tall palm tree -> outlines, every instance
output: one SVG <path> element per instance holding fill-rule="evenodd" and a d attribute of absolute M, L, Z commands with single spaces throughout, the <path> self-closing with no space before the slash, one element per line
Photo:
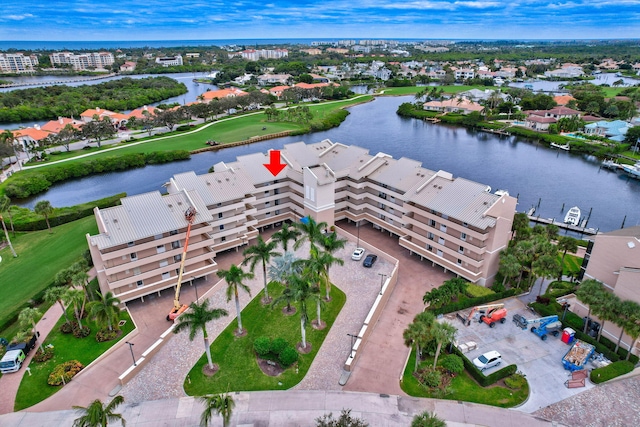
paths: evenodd
<path fill-rule="evenodd" d="M 71 323 L 70 322 L 64 306 L 63 301 L 68 290 L 64 287 L 58 286 L 53 287 L 49 288 L 45 291 L 44 300 L 49 304 L 53 304 L 57 302 L 61 308 L 67 324 Z"/>
<path fill-rule="evenodd" d="M 13 235 L 15 238 L 15 232 L 12 215 L 12 210 L 11 199 L 6 195 L 4 195 L 0 197 L 0 212 L 6 212 L 9 214 L 10 226 Z"/>
<path fill-rule="evenodd" d="M 327 227 L 327 223 L 325 222 L 316 223 L 314 219 L 309 216 L 304 218 L 304 221 L 297 222 L 293 223 L 294 227 L 301 232 L 301 238 L 297 240 L 294 246 L 295 250 L 296 249 L 300 248 L 305 241 L 309 242 L 312 247 L 321 240 L 323 232 Z"/>
<path fill-rule="evenodd" d="M 302 347 L 303 349 L 307 347 L 306 338 L 306 326 L 308 322 L 307 301 L 312 300 L 317 298 L 317 295 L 313 291 L 311 284 L 311 279 L 309 276 L 309 272 L 305 270 L 301 275 L 296 275 L 292 276 L 288 279 L 294 300 L 300 303 L 300 311 L 299 309 L 300 316 Z"/>
<path fill-rule="evenodd" d="M 105 406 L 99 399 L 94 400 L 88 407 L 74 406 L 73 407 L 81 416 L 74 420 L 73 427 L 106 427 L 110 421 L 111 422 L 120 421 L 123 427 L 126 426 L 126 422 L 122 415 L 114 412 L 116 408 L 124 402 L 124 399 L 121 395 L 117 395 L 110 403 Z"/>
<path fill-rule="evenodd" d="M 49 232 L 50 233 L 51 233 L 51 229 L 49 221 L 49 215 L 53 212 L 53 208 L 48 200 L 42 200 L 38 202 L 37 202 L 34 208 L 35 213 L 39 214 L 44 216 Z"/>
<path fill-rule="evenodd" d="M 288 279 L 293 275 L 297 275 L 301 273 L 302 267 L 295 256 L 292 252 L 285 252 L 284 255 L 280 256 L 274 258 L 272 264 L 269 266 L 268 273 L 270 284 L 279 284 L 285 287 L 281 296 L 272 302 L 272 307 L 283 300 L 287 302 L 287 312 L 291 313 L 292 309 L 290 304 L 293 299 L 293 292 L 289 286 Z"/>
<path fill-rule="evenodd" d="M 249 264 L 251 272 L 255 273 L 256 263 L 261 262 L 263 268 L 264 290 L 264 296 L 263 301 L 268 304 L 270 300 L 268 293 L 267 276 L 266 266 L 270 261 L 272 257 L 280 256 L 281 254 L 275 250 L 277 243 L 276 241 L 272 240 L 268 243 L 264 242 L 261 236 L 258 236 L 258 240 L 256 244 L 247 248 L 243 252 L 244 259 L 242 265 Z"/>
<path fill-rule="evenodd" d="M 120 300 L 114 296 L 112 292 L 108 291 L 107 294 L 97 293 L 98 299 L 89 303 L 88 308 L 91 317 L 96 320 L 99 324 L 106 325 L 111 332 L 115 325 L 117 329 L 118 322 L 117 321 L 120 310 L 119 306 Z"/>
<path fill-rule="evenodd" d="M 440 322 L 434 322 L 431 330 L 431 334 L 433 338 L 437 344 L 433 367 L 436 368 L 438 358 L 443 344 L 449 343 L 454 340 L 457 329 L 452 325 L 448 323 Z"/>
<path fill-rule="evenodd" d="M 414 371 L 415 373 L 417 371 L 420 359 L 421 350 L 431 339 L 431 330 L 436 318 L 430 311 L 425 311 L 415 316 L 414 321 L 408 325 L 407 329 L 403 332 L 403 336 L 405 343 L 408 347 L 415 346 L 416 352 Z"/>
<path fill-rule="evenodd" d="M 223 422 L 223 427 L 227 427 L 229 424 L 235 404 L 233 397 L 226 393 L 223 394 L 209 395 L 198 397 L 198 400 L 203 403 L 205 407 L 201 415 L 200 426 L 205 427 L 209 426 L 214 413 L 222 416 Z"/>
<path fill-rule="evenodd" d="M 20 311 L 18 318 L 20 325 L 24 327 L 31 326 L 34 335 L 38 336 L 36 324 L 36 320 L 40 317 L 41 313 L 39 309 L 27 307 Z M 38 339 L 40 351 L 44 353 L 44 350 L 41 343 Z"/>
<path fill-rule="evenodd" d="M 592 279 L 587 279 L 582 282 L 580 286 L 576 291 L 576 296 L 581 302 L 585 303 L 588 307 L 587 319 L 589 319 L 591 314 L 592 309 L 592 305 L 595 305 L 600 299 L 600 295 L 605 292 L 603 286 L 599 281 Z M 588 322 L 585 321 L 583 333 L 587 333 Z"/>
<path fill-rule="evenodd" d="M 324 245 L 326 252 L 312 251 L 311 256 L 321 267 L 321 278 L 325 285 L 326 293 L 325 300 L 330 301 L 330 293 L 332 285 L 329 274 L 329 270 L 332 265 L 344 265 L 344 261 L 340 258 L 335 257 L 331 254 L 336 250 L 343 247 L 346 241 L 340 240 L 331 240 L 333 246 L 328 246 L 334 248 L 333 250 L 327 248 L 329 247 Z"/>
<path fill-rule="evenodd" d="M 251 295 L 250 288 L 241 282 L 247 279 L 251 279 L 254 277 L 253 273 L 246 273 L 239 267 L 234 264 L 232 264 L 229 270 L 219 270 L 216 274 L 227 282 L 227 302 L 229 302 L 234 295 L 235 299 L 235 303 L 237 315 L 237 319 L 238 327 L 237 334 L 240 335 L 243 333 L 239 300 L 239 296 L 238 287 Z"/>
<path fill-rule="evenodd" d="M 507 281 L 518 276 L 521 270 L 521 267 L 519 263 L 517 258 L 512 253 L 506 252 L 500 254 L 499 271 L 503 277 L 502 285 L 505 286 Z"/>
<path fill-rule="evenodd" d="M 0 133 L 0 141 L 13 149 L 13 152 L 16 158 L 16 160 L 21 170 L 22 168 L 16 150 L 16 146 L 15 144 L 16 140 L 16 136 L 12 131 L 7 129 Z"/>
<path fill-rule="evenodd" d="M 2 215 L 0 215 L 0 221 L 2 224 L 3 229 L 5 236 L 14 258 L 17 257 L 17 254 L 13 246 L 9 237 L 5 223 Z"/>
<path fill-rule="evenodd" d="M 218 308 L 218 309 L 209 308 L 209 299 L 204 299 L 201 304 L 194 302 L 190 305 L 191 310 L 187 310 L 178 318 L 178 322 L 174 327 L 173 332 L 177 334 L 185 329 L 189 329 L 189 340 L 192 341 L 198 331 L 202 331 L 203 335 L 205 350 L 207 355 L 208 365 L 212 371 L 214 368 L 211 355 L 208 335 L 206 327 L 208 322 L 228 315 L 227 310 Z"/>
<path fill-rule="evenodd" d="M 68 304 L 73 304 L 74 308 L 74 313 L 79 326 L 82 330 L 82 319 L 84 316 L 85 305 L 87 300 L 85 292 L 79 289 L 67 289 L 66 293 L 63 297 L 63 301 L 64 301 Z"/>
<path fill-rule="evenodd" d="M 301 236 L 301 232 L 293 226 L 291 226 L 287 223 L 284 223 L 281 229 L 277 232 L 272 235 L 272 240 L 280 244 L 285 252 L 285 254 L 288 250 L 288 245 L 289 241 L 295 242 Z"/>
<path fill-rule="evenodd" d="M 77 288 L 81 288 L 86 295 L 88 300 L 94 300 L 93 296 L 89 288 L 89 276 L 82 266 L 81 268 L 72 275 L 71 280 L 72 285 Z"/>

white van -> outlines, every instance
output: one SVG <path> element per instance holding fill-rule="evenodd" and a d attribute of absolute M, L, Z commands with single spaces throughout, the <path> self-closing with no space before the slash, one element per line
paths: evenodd
<path fill-rule="evenodd" d="M 18 371 L 26 357 L 24 352 L 21 350 L 9 350 L 3 357 L 0 361 L 0 372 L 4 374 L 5 373 L 10 373 Z"/>

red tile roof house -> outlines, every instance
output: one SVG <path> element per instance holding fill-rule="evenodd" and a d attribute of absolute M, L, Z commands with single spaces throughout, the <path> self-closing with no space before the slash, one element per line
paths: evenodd
<path fill-rule="evenodd" d="M 248 95 L 248 93 L 239 89 L 235 88 L 230 88 L 228 89 L 223 89 L 212 91 L 208 91 L 204 92 L 201 96 L 204 102 L 209 102 L 215 99 L 219 99 L 240 96 Z"/>
<path fill-rule="evenodd" d="M 39 128 L 41 127 L 37 126 L 13 131 L 15 141 L 21 145 L 23 150 L 26 151 L 28 147 L 38 147 L 42 144 L 39 143 L 52 134 L 48 132 Z"/>
<path fill-rule="evenodd" d="M 56 120 L 53 120 L 48 122 L 41 127 L 41 131 L 42 130 L 55 134 L 59 133 L 60 131 L 68 125 L 72 125 L 74 128 L 79 130 L 84 122 L 82 121 L 69 118 L 60 117 Z"/>
<path fill-rule="evenodd" d="M 86 123 L 90 122 L 94 120 L 94 116 L 98 116 L 101 120 L 102 117 L 109 117 L 115 127 L 118 128 L 125 126 L 129 118 L 129 115 L 114 112 L 97 107 L 94 109 L 89 109 L 83 112 L 80 116 L 83 122 Z"/>
<path fill-rule="evenodd" d="M 527 116 L 525 120 L 525 126 L 537 131 L 548 131 L 549 125 L 555 123 L 562 118 L 579 117 L 582 112 L 565 107 L 555 107 L 549 110 L 524 111 Z"/>

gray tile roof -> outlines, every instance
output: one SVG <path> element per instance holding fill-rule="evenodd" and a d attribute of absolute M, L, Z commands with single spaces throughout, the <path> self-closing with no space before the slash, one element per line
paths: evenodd
<path fill-rule="evenodd" d="M 258 185 L 270 182 L 276 179 L 281 179 L 285 177 L 290 166 L 285 167 L 285 168 L 275 176 L 263 165 L 270 163 L 270 155 L 263 153 L 256 153 L 237 157 L 237 162 L 235 162 L 228 166 L 244 172 L 253 185 Z M 281 157 L 281 163 L 287 163 Z"/>
<path fill-rule="evenodd" d="M 173 179 L 177 185 L 179 189 L 195 190 L 200 194 L 207 206 L 211 206 L 229 201 L 241 199 L 247 194 L 253 194 L 256 187 L 252 184 L 251 179 L 245 172 L 236 166 L 232 165 L 227 165 L 229 169 L 197 176 L 193 171 L 175 175 Z"/>
<path fill-rule="evenodd" d="M 408 201 L 413 202 L 428 209 L 432 209 L 438 212 L 478 228 L 483 229 L 495 225 L 495 218 L 483 215 L 500 197 L 486 191 L 488 186 L 461 178 L 451 179 L 447 177 L 436 176 L 427 185 L 418 186 L 416 190 L 411 190 L 413 194 L 407 192 Z"/>
<path fill-rule="evenodd" d="M 421 167 L 421 162 L 403 157 L 397 160 L 393 159 L 389 159 L 384 167 L 380 168 L 371 174 L 370 178 L 402 192 L 405 192 L 414 187 L 417 183 L 425 180 L 434 175 L 435 172 L 425 169 Z"/>
<path fill-rule="evenodd" d="M 183 192 L 162 196 L 158 191 L 122 198 L 122 205 L 109 208 L 99 211 L 106 228 L 106 232 L 92 237 L 91 240 L 100 250 L 124 244 L 128 242 L 150 237 L 178 229 L 185 228 L 188 224 L 184 216 L 185 211 L 190 207 L 192 202 L 197 211 L 195 223 L 214 221 L 205 204 L 196 191 L 187 191 L 189 198 Z"/>
<path fill-rule="evenodd" d="M 612 231 L 611 232 L 603 233 L 603 235 L 608 236 L 634 237 L 640 239 L 640 226 L 631 226 L 633 227 L 629 227 Z"/>

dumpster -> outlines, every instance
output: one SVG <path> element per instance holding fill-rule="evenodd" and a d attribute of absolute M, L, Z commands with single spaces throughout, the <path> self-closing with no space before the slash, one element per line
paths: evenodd
<path fill-rule="evenodd" d="M 565 328 L 563 331 L 561 339 L 563 343 L 570 344 L 574 341 L 575 337 L 575 332 L 573 329 L 569 328 Z"/>

